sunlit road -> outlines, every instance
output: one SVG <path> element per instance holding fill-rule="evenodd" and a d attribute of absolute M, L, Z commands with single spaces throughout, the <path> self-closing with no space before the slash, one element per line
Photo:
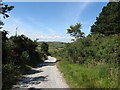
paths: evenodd
<path fill-rule="evenodd" d="M 24 75 L 24 77 L 22 81 L 18 82 L 18 84 L 13 86 L 13 89 L 17 89 L 24 88 L 28 89 L 33 88 L 35 89 L 40 88 L 68 88 L 68 86 L 62 76 L 58 69 L 57 70 L 56 63 L 56 58 L 49 56 L 48 55 L 48 60 L 45 60 L 45 62 L 40 64 L 31 70 L 28 74 Z"/>

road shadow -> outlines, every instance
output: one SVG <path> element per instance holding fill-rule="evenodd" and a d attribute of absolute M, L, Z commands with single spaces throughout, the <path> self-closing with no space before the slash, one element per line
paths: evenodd
<path fill-rule="evenodd" d="M 43 90 L 39 88 L 40 89 L 33 88 L 30 88 L 26 90 Z"/>
<path fill-rule="evenodd" d="M 40 64 L 35 67 L 36 68 L 46 66 L 53 66 L 57 63 L 55 62 L 44 62 Z"/>
<path fill-rule="evenodd" d="M 83 90 L 80 88 L 36 88 L 32 87 L 28 89 L 25 90 Z"/>
<path fill-rule="evenodd" d="M 35 85 L 39 84 L 44 81 L 48 81 L 47 78 L 49 76 L 40 76 L 36 77 L 24 77 L 22 81 L 21 81 L 16 85 L 14 85 L 12 90 L 23 88 L 26 88 L 30 85 L 34 85 L 35 83 Z"/>
<path fill-rule="evenodd" d="M 48 61 L 46 60 L 45 62 L 43 62 L 40 64 L 34 67 L 33 67 L 33 70 L 30 71 L 25 75 L 25 77 L 22 78 L 22 81 L 19 82 L 18 83 L 17 85 L 14 85 L 13 89 L 16 89 L 17 88 L 17 89 L 20 89 L 20 88 L 28 88 L 27 90 L 40 90 L 40 89 L 35 89 L 35 88 L 28 88 L 29 85 L 34 85 L 35 84 L 36 85 L 36 84 L 40 84 L 42 82 L 48 81 L 48 76 L 39 76 L 39 74 L 38 73 L 44 72 L 44 71 L 40 70 L 41 67 L 45 67 L 45 66 L 54 66 L 56 64 L 56 62 L 52 62 L 48 60 Z M 37 76 L 34 76 L 34 74 L 38 74 Z M 33 77 L 34 76 L 34 77 Z"/>
<path fill-rule="evenodd" d="M 40 73 L 44 71 L 40 70 L 32 70 L 30 71 L 25 75 L 28 75 Z"/>
<path fill-rule="evenodd" d="M 24 80 L 20 83 L 23 84 L 38 84 L 42 81 L 48 81 L 47 78 L 49 76 L 39 76 L 37 77 L 26 77 L 22 79 Z"/>
<path fill-rule="evenodd" d="M 57 62 L 55 63 L 62 61 L 59 59 L 55 61 Z"/>

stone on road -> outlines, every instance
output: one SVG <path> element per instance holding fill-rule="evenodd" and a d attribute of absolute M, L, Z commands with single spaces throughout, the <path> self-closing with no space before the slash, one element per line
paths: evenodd
<path fill-rule="evenodd" d="M 24 75 L 23 80 L 19 82 L 18 83 L 18 84 L 13 86 L 13 89 L 17 89 L 24 88 L 28 89 L 31 88 L 68 88 L 68 86 L 63 78 L 61 74 L 57 68 L 56 63 L 56 58 L 49 56 L 48 55 L 48 60 L 45 60 L 45 61 L 34 68 L 32 68 L 32 69 L 28 74 Z"/>

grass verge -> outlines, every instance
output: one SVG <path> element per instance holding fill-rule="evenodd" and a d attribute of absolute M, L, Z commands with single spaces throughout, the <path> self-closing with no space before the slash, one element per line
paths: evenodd
<path fill-rule="evenodd" d="M 72 64 L 69 62 L 65 60 L 61 60 L 57 65 L 60 71 L 62 72 L 64 77 L 68 84 L 70 88 L 117 88 L 119 87 L 118 83 L 117 74 L 116 76 L 117 72 L 117 69 L 112 70 L 114 71 L 113 74 L 115 74 L 111 76 L 110 71 L 109 73 L 108 66 L 106 65 L 102 66 L 101 64 L 101 66 L 89 67 L 89 68 L 83 65 L 77 64 Z"/>

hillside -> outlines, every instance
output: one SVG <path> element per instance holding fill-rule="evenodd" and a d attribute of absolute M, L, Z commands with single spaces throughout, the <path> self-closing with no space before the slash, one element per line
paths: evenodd
<path fill-rule="evenodd" d="M 67 44 L 66 48 L 65 48 L 54 53 L 54 56 L 61 60 L 58 64 L 59 69 L 60 69 L 71 88 L 120 88 L 119 84 L 120 84 L 119 78 L 119 74 L 120 54 L 120 32 L 120 28 L 118 23 L 120 22 L 118 18 L 119 9 L 118 11 L 118 9 L 120 5 L 120 2 L 116 2 L 118 3 L 108 3 L 107 6 L 103 7 L 102 11 L 99 16 L 99 17 L 96 18 L 96 22 L 94 24 L 91 28 L 91 34 L 90 34 L 86 37 L 82 37 L 83 33 L 80 31 L 81 24 L 78 24 L 70 26 L 70 29 L 68 29 L 68 33 L 72 36 L 76 36 L 77 37 L 73 43 L 71 43 Z"/>
<path fill-rule="evenodd" d="M 52 54 L 59 50 L 64 49 L 65 48 L 67 43 L 63 42 L 46 42 L 49 46 L 49 52 Z M 39 44 L 37 48 L 40 50 L 42 48 L 40 47 L 43 42 L 38 42 Z"/>

